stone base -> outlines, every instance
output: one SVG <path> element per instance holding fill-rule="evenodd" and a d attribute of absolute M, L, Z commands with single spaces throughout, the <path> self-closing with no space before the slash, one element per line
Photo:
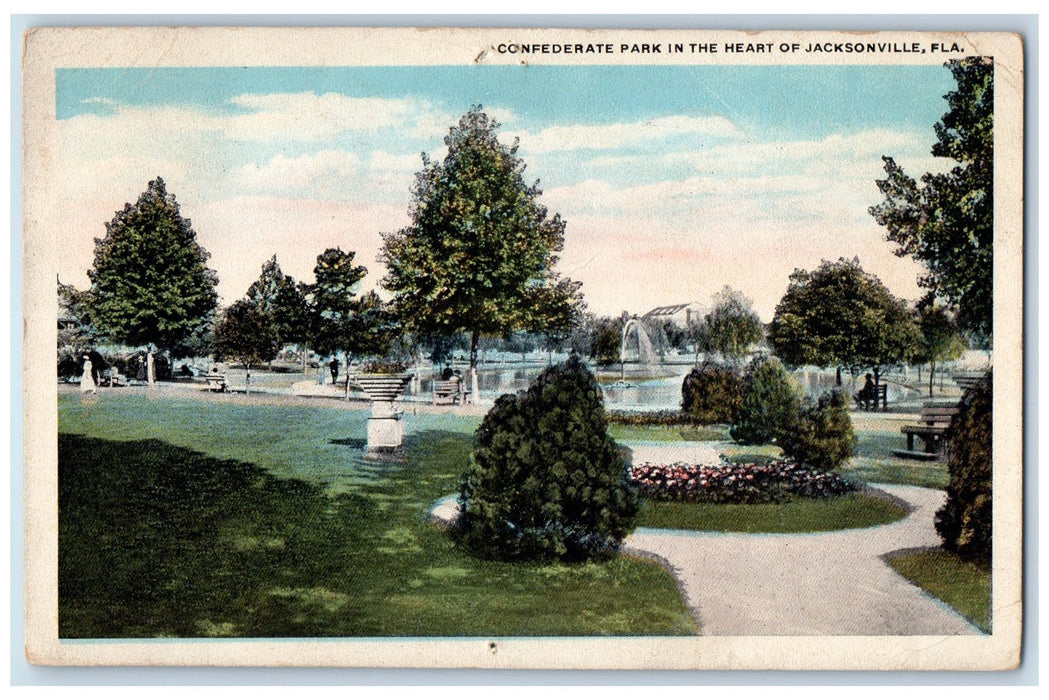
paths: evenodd
<path fill-rule="evenodd" d="M 403 424 L 398 416 L 373 417 L 369 418 L 367 428 L 367 445 L 364 451 L 368 454 L 380 454 L 395 453 L 399 451 L 403 443 L 404 429 Z"/>

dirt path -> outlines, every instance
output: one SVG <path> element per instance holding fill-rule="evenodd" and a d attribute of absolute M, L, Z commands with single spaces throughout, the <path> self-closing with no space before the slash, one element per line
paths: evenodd
<path fill-rule="evenodd" d="M 918 487 L 885 485 L 877 487 L 909 504 L 913 510 L 904 520 L 877 527 L 809 534 L 742 534 L 640 529 L 626 540 L 623 550 L 645 556 L 655 556 L 667 564 L 678 581 L 704 635 L 937 635 L 980 634 L 979 630 L 962 617 L 894 572 L 881 557 L 899 549 L 935 546 L 941 544 L 933 525 L 935 513 L 944 500 L 943 492 Z"/>

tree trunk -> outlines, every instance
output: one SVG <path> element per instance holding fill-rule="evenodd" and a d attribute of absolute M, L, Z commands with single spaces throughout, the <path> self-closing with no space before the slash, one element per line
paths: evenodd
<path fill-rule="evenodd" d="M 841 367 L 840 365 L 836 367 L 836 387 L 842 387 L 842 376 Z"/>
<path fill-rule="evenodd" d="M 929 397 L 933 398 L 934 388 L 935 362 L 931 360 L 930 364 L 929 379 Z"/>
<path fill-rule="evenodd" d="M 147 350 L 147 382 L 150 387 L 154 387 L 156 382 L 155 375 L 155 371 L 154 354 L 152 350 Z"/>
<path fill-rule="evenodd" d="M 250 371 L 251 367 L 250 363 L 245 362 L 246 372 L 246 385 L 245 392 L 246 396 L 250 394 Z"/>
<path fill-rule="evenodd" d="M 350 396 L 349 382 L 350 372 L 350 362 L 351 356 L 348 351 L 345 355 L 346 380 L 344 398 L 348 403 Z"/>
<path fill-rule="evenodd" d="M 874 397 L 873 404 L 874 410 L 878 410 L 880 395 L 877 390 L 880 385 L 880 367 L 876 365 L 873 367 L 874 383 L 876 390 Z M 882 409 L 886 408 L 883 404 Z"/>
<path fill-rule="evenodd" d="M 472 331 L 471 336 L 470 365 L 471 397 L 471 403 L 477 404 L 478 394 L 477 357 L 478 350 L 479 336 L 477 331 Z"/>

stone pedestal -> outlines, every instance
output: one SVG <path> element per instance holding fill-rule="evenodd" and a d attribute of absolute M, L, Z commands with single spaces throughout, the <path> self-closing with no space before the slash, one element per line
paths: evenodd
<path fill-rule="evenodd" d="M 397 415 L 382 417 L 372 417 L 368 419 L 367 430 L 367 443 L 366 452 L 370 454 L 380 454 L 397 452 L 403 443 L 404 431 L 403 423 Z"/>
<path fill-rule="evenodd" d="M 354 378 L 353 382 L 362 388 L 372 401 L 372 416 L 368 419 L 366 455 L 377 455 L 397 453 L 403 444 L 404 428 L 399 414 L 394 408 L 394 400 L 403 392 L 412 376 L 407 375 L 360 375 Z"/>

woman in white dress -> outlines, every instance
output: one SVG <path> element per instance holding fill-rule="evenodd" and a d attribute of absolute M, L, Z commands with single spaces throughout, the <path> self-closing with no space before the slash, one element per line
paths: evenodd
<path fill-rule="evenodd" d="M 93 378 L 92 365 L 89 355 L 83 356 L 84 362 L 83 371 L 80 382 L 81 392 L 84 393 L 96 393 L 97 389 Z"/>

